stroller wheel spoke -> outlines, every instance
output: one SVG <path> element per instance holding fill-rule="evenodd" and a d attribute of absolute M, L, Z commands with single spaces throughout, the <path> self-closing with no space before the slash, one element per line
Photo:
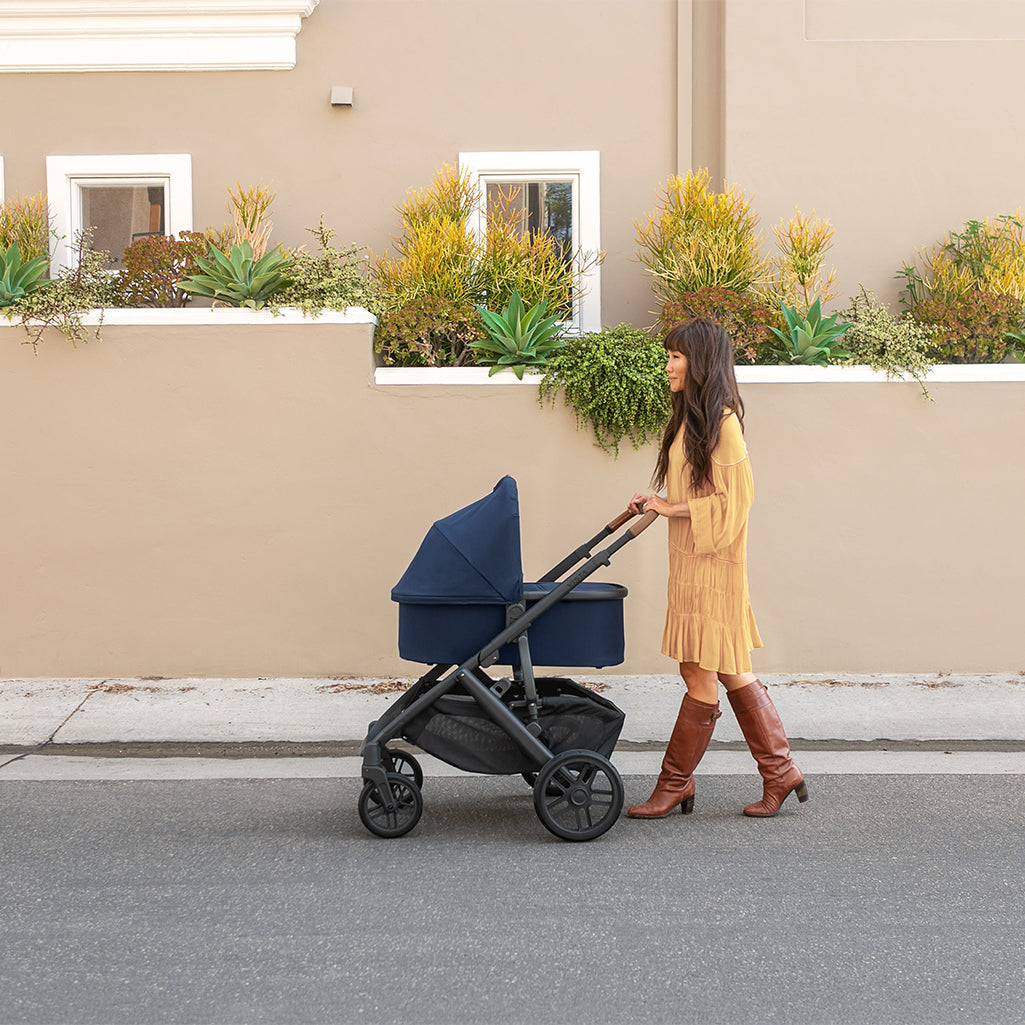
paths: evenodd
<path fill-rule="evenodd" d="M 577 750 L 558 754 L 539 771 L 534 790 L 535 809 L 543 825 L 556 836 L 568 840 L 589 840 L 600 836 L 612 826 L 620 814 L 623 801 L 623 786 L 617 771 L 605 757 L 593 751 Z"/>

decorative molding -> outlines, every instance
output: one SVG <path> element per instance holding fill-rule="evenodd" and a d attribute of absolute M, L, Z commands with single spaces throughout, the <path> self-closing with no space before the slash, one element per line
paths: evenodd
<path fill-rule="evenodd" d="M 296 65 L 296 34 L 320 0 L 31 0 L 0 0 L 0 72 L 174 71 L 213 70 L 288 70 Z"/>
<path fill-rule="evenodd" d="M 884 0 L 804 0 L 805 39 L 810 42 L 845 43 L 931 42 L 1020 42 L 1025 40 L 1025 5 L 1017 0 Z"/>

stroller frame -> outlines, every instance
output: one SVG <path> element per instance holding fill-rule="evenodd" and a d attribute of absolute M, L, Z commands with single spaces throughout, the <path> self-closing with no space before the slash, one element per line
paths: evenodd
<path fill-rule="evenodd" d="M 616 821 L 623 806 L 623 782 L 611 762 L 600 752 L 582 749 L 552 753 L 537 714 L 543 699 L 539 698 L 527 631 L 536 620 L 602 566 L 608 566 L 613 556 L 659 517 L 649 511 L 604 549 L 592 555 L 592 550 L 638 514 L 627 510 L 608 523 L 594 536 L 563 559 L 537 582 L 556 585 L 528 608 L 526 600 L 506 605 L 506 628 L 459 665 L 437 663 L 391 705 L 381 718 L 371 723 L 361 747 L 363 788 L 359 801 L 359 817 L 370 831 L 381 837 L 400 837 L 413 829 L 421 817 L 423 773 L 413 754 L 387 745 L 389 741 L 402 737 L 405 727 L 445 695 L 457 688 L 473 699 L 485 716 L 500 727 L 523 752 L 536 771 L 522 774 L 534 790 L 534 806 L 541 823 L 558 838 L 574 841 L 590 840 L 605 833 Z M 496 663 L 503 646 L 515 643 L 520 663 L 513 666 L 513 678 L 493 679 L 485 670 Z M 505 699 L 516 683 L 523 688 L 526 721 L 517 716 Z M 560 581 L 560 577 L 583 560 L 583 565 Z"/>

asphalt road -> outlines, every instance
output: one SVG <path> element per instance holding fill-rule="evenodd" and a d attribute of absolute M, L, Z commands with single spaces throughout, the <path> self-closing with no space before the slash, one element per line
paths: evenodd
<path fill-rule="evenodd" d="M 420 1025 L 651 1023 L 856 1023 L 860 1025 L 1025 1022 L 1025 789 L 1022 776 L 825 776 L 811 778 L 812 802 L 788 802 L 775 820 L 746 820 L 738 812 L 757 790 L 753 776 L 703 776 L 694 815 L 650 823 L 623 819 L 598 841 L 577 845 L 556 840 L 537 822 L 527 787 L 517 778 L 428 778 L 423 819 L 411 835 L 394 841 L 371 837 L 357 819 L 357 779 L 112 782 L 5 782 L 0 789 L 0 1024 L 157 1023 L 416 1023 Z M 626 777 L 628 803 L 645 798 L 651 778 Z"/>

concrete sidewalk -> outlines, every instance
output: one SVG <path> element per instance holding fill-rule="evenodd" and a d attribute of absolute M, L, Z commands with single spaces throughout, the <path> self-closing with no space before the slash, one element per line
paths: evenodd
<path fill-rule="evenodd" d="M 124 744 L 304 744 L 358 742 L 410 680 L 324 679 L 276 679 L 242 680 L 190 679 L 66 680 L 0 680 L 0 750 L 10 754 L 46 745 L 53 753 L 79 745 Z M 1025 749 L 1025 674 L 990 676 L 763 676 L 796 748 L 803 742 L 1015 741 Z M 577 676 L 578 680 L 595 685 L 627 714 L 621 746 L 664 744 L 684 690 L 676 676 Z M 717 743 L 743 740 L 723 696 L 724 714 L 714 735 Z"/>

